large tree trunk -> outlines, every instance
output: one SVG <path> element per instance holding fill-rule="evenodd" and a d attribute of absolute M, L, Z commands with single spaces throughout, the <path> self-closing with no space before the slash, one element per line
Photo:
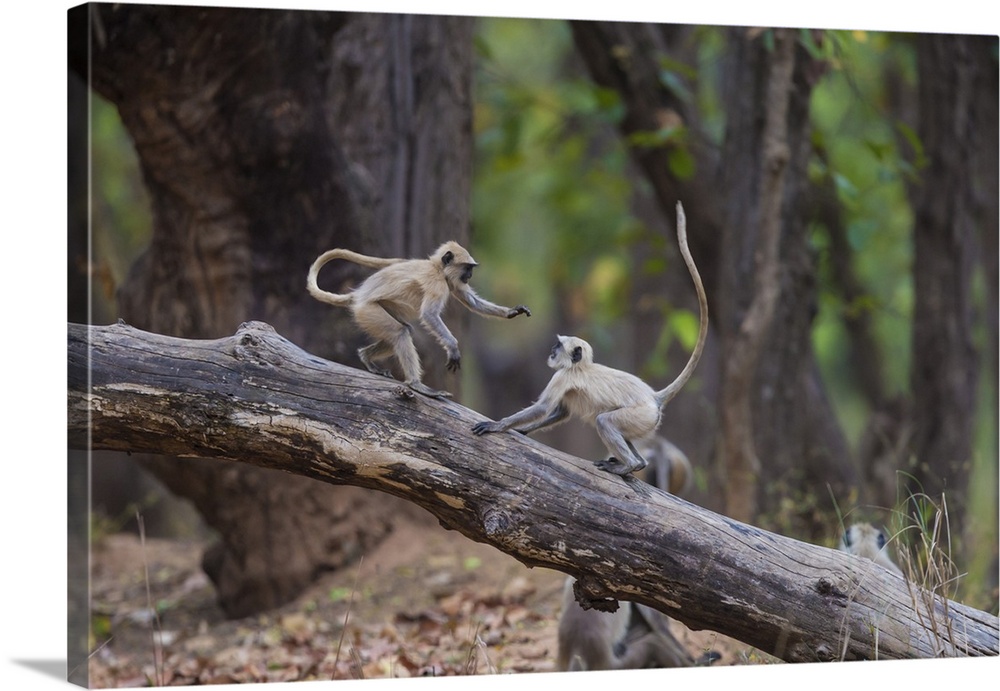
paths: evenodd
<path fill-rule="evenodd" d="M 997 617 L 937 596 L 864 558 L 793 540 L 713 513 L 661 491 L 633 477 L 621 478 L 514 432 L 480 439 L 470 429 L 482 416 L 455 403 L 418 396 L 400 383 L 318 359 L 275 333 L 267 324 L 249 323 L 231 337 L 212 341 L 190 341 L 141 332 L 125 325 L 97 328 L 71 324 L 69 336 L 69 439 L 72 446 L 162 452 L 258 464 L 326 482 L 349 483 L 389 492 L 426 507 L 447 527 L 513 555 L 528 565 L 554 568 L 573 575 L 589 605 L 614 609 L 619 598 L 651 606 L 695 629 L 710 628 L 788 661 L 998 655 Z"/>
<path fill-rule="evenodd" d="M 322 305 L 305 293 L 305 275 L 311 261 L 322 251 L 339 245 L 374 255 L 426 255 L 442 240 L 467 238 L 471 153 L 471 19 L 387 15 L 98 4 L 91 7 L 93 45 L 90 65 L 77 61 L 77 68 L 100 94 L 115 103 L 134 142 L 153 205 L 155 235 L 119 292 L 120 316 L 143 328 L 187 337 L 218 337 L 250 318 L 267 319 L 295 339 L 327 357 L 353 362 L 360 337 L 345 311 Z M 289 475 L 243 465 L 223 469 L 189 461 L 149 458 L 145 463 L 172 491 L 191 499 L 222 540 L 204 559 L 225 611 L 235 617 L 287 601 L 320 572 L 346 562 L 389 529 L 393 509 L 356 488 L 326 487 Z M 340 289 L 363 274 L 347 264 L 329 266 L 320 278 L 325 287 Z M 444 358 L 436 348 L 425 357 L 429 381 L 442 378 Z M 346 514 L 368 517 L 347 526 L 340 520 Z"/>

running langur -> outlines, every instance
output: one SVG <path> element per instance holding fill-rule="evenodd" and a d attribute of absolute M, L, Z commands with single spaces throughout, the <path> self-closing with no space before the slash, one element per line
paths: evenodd
<path fill-rule="evenodd" d="M 432 397 L 448 397 L 450 393 L 432 389 L 422 383 L 422 366 L 412 338 L 412 322 L 418 319 L 447 352 L 447 370 L 454 371 L 460 368 L 461 356 L 458 343 L 441 318 L 450 295 L 472 311 L 485 316 L 505 318 L 531 314 L 527 307 L 520 305 L 510 308 L 494 304 L 478 296 L 469 284 L 476 263 L 469 252 L 455 241 L 443 243 L 428 259 L 377 258 L 344 249 L 333 249 L 322 254 L 313 263 L 306 278 L 309 294 L 322 302 L 350 309 L 355 323 L 375 341 L 358 350 L 359 358 L 370 372 L 391 377 L 391 373 L 376 363 L 394 355 L 403 373 L 407 385 L 419 393 Z M 317 283 L 318 273 L 325 264 L 337 258 L 378 270 L 349 293 L 336 294 L 320 289 Z"/>
<path fill-rule="evenodd" d="M 886 538 L 883 532 L 868 523 L 855 523 L 846 530 L 841 537 L 838 548 L 841 551 L 867 558 L 898 575 L 903 576 L 903 572 L 892 560 L 886 552 L 887 544 Z"/>
<path fill-rule="evenodd" d="M 677 233 L 681 253 L 695 285 L 700 309 L 700 329 L 695 347 L 684 369 L 672 383 L 662 390 L 655 391 L 639 378 L 629 373 L 594 363 L 592 348 L 587 342 L 575 337 L 557 336 L 557 341 L 548 358 L 548 366 L 556 371 L 549 383 L 533 405 L 499 421 L 482 421 L 473 426 L 473 432 L 478 435 L 514 429 L 525 434 L 562 422 L 574 414 L 593 425 L 612 457 L 595 462 L 599 469 L 623 476 L 646 467 L 647 463 L 633 444 L 652 435 L 661 422 L 662 409 L 680 390 L 690 377 L 701 356 L 708 328 L 708 307 L 702 281 L 688 249 L 685 217 L 682 206 L 677 202 Z"/>

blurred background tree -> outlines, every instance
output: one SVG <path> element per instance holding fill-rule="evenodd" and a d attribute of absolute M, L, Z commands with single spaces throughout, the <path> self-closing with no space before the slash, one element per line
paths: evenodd
<path fill-rule="evenodd" d="M 94 99 L 94 255 L 71 257 L 70 271 L 92 279 L 96 322 L 122 317 L 140 327 L 191 336 L 220 336 L 248 318 L 265 319 L 309 351 L 354 365 L 355 332 L 337 311 L 310 302 L 301 288 L 309 261 L 324 248 L 350 246 L 376 254 L 424 255 L 447 236 L 468 242 L 480 263 L 476 288 L 499 303 L 528 303 L 534 316 L 513 329 L 479 319 L 466 333 L 461 402 L 496 419 L 535 398 L 549 376 L 544 360 L 556 332 L 590 339 L 599 361 L 635 372 L 660 387 L 682 368 L 698 326 L 692 287 L 675 248 L 673 204 L 684 202 L 693 253 L 707 284 L 712 322 L 709 345 L 692 382 L 667 409 L 661 431 L 690 455 L 697 472 L 694 502 L 805 540 L 833 544 L 841 515 L 889 523 L 910 492 L 947 493 L 958 562 L 968 575 L 959 598 L 995 611 L 997 539 L 997 43 L 995 37 L 924 36 L 858 31 L 796 31 L 632 23 L 248 12 L 214 39 L 231 47 L 217 55 L 204 42 L 213 12 L 98 8 L 103 46 L 96 39 L 93 84 L 109 103 Z M 329 488 L 272 489 L 272 480 L 225 482 L 229 469 L 199 469 L 197 510 L 220 536 L 221 553 L 244 569 L 282 528 L 266 523 L 248 530 L 234 506 L 267 506 L 272 521 L 301 513 L 301 492 L 315 497 L 317 523 L 288 541 L 312 552 L 291 581 L 272 563 L 255 582 L 231 572 L 233 594 L 271 588 L 272 599 L 244 600 L 259 608 L 288 597 L 317 569 L 337 567 L 335 539 L 315 539 L 345 515 L 385 497 L 325 498 Z M 592 431 L 572 422 L 538 438 L 589 459 L 604 453 Z M 748 325 L 759 340 L 756 352 L 743 342 L 759 278 L 770 270 L 774 292 L 768 319 Z M 178 271 L 179 262 L 204 261 L 210 239 L 229 278 L 211 281 Z M 778 111 L 767 95 L 785 60 L 790 71 L 787 103 Z M 770 184 L 765 133 L 778 137 L 787 156 Z M 734 410 L 749 435 L 738 453 L 723 415 Z M 761 241 L 775 232 L 778 262 L 760 265 Z M 151 25 L 172 41 L 149 45 L 140 39 Z M 157 170 L 184 184 L 182 193 L 165 190 Z M 197 70 L 172 68 L 198 48 Z M 156 259 L 166 239 L 183 260 Z M 123 166 L 134 147 L 141 173 Z M 96 463 L 94 491 L 108 478 Z M 733 362 L 750 362 L 750 372 L 732 372 Z M 229 54 L 248 59 L 223 69 Z M 746 374 L 744 393 L 732 382 Z"/>

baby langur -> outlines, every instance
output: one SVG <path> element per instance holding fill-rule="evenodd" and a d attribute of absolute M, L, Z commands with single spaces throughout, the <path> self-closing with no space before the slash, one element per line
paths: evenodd
<path fill-rule="evenodd" d="M 523 304 L 510 308 L 494 304 L 478 296 L 469 285 L 476 263 L 468 251 L 455 241 L 443 243 L 428 259 L 410 259 L 370 257 L 344 249 L 334 249 L 321 254 L 308 270 L 307 285 L 309 293 L 320 301 L 350 309 L 355 323 L 375 341 L 358 350 L 359 358 L 370 372 L 391 377 L 391 373 L 375 363 L 394 355 L 410 388 L 429 397 L 450 397 L 448 392 L 435 390 L 422 384 L 422 366 L 412 338 L 412 322 L 418 319 L 447 352 L 447 370 L 454 371 L 460 368 L 461 356 L 457 341 L 443 321 L 441 315 L 451 295 L 473 312 L 490 317 L 512 318 L 520 314 L 531 315 Z M 317 279 L 320 268 L 333 259 L 342 259 L 378 270 L 349 293 L 335 294 L 319 289 Z"/>
<path fill-rule="evenodd" d="M 682 256 L 694 282 L 700 308 L 700 327 L 697 342 L 684 369 L 671 384 L 657 392 L 635 375 L 593 362 L 592 347 L 585 341 L 575 337 L 558 336 L 548 359 L 548 366 L 557 371 L 535 403 L 523 410 L 496 422 L 483 421 L 474 425 L 473 432 L 478 435 L 514 429 L 525 434 L 565 421 L 569 416 L 575 415 L 594 425 L 599 436 L 611 454 L 610 458 L 596 462 L 597 468 L 623 476 L 646 467 L 647 463 L 633 444 L 651 435 L 660 424 L 662 408 L 677 394 L 690 377 L 702 354 L 708 327 L 708 307 L 702 281 L 688 249 L 685 217 L 682 206 L 677 203 L 677 234 Z"/>
<path fill-rule="evenodd" d="M 855 523 L 848 528 L 841 537 L 838 550 L 866 558 L 903 577 L 901 569 L 894 563 L 886 552 L 887 542 L 884 533 L 868 523 Z"/>

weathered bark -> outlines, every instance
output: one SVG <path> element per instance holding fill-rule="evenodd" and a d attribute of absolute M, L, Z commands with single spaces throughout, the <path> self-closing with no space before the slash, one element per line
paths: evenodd
<path fill-rule="evenodd" d="M 599 607 L 605 598 L 620 598 L 651 606 L 695 629 L 710 628 L 789 661 L 998 655 L 997 617 L 948 600 L 924 604 L 918 588 L 869 561 L 760 530 L 687 503 L 630 477 L 622 479 L 516 433 L 478 438 L 469 429 L 481 416 L 455 403 L 416 396 L 400 383 L 322 360 L 282 338 L 264 323 L 247 323 L 233 337 L 210 341 L 189 341 L 142 332 L 125 325 L 102 327 L 69 326 L 69 438 L 71 446 L 164 453 L 230 460 L 280 470 L 331 483 L 347 483 L 384 491 L 424 506 L 447 527 L 513 555 L 527 565 L 551 567 L 572 574 Z"/>
<path fill-rule="evenodd" d="M 116 105 L 135 146 L 154 208 L 153 240 L 118 291 L 120 315 L 140 327 L 186 337 L 215 337 L 230 333 L 245 319 L 265 319 L 321 355 L 353 363 L 364 336 L 349 324 L 349 313 L 314 301 L 305 291 L 305 272 L 318 253 L 339 245 L 373 255 L 422 256 L 447 239 L 467 240 L 471 175 L 471 18 L 187 7 L 91 4 L 93 50 L 72 55 L 77 70 L 89 75 L 93 88 Z M 147 458 L 142 463 L 173 491 L 191 500 L 222 540 L 204 559 L 225 612 L 236 617 L 287 601 L 324 570 L 336 568 L 386 532 L 392 510 L 356 488 L 335 488 L 243 465 L 226 469 L 183 460 Z M 340 261 L 320 276 L 322 286 L 339 292 L 364 271 Z M 455 391 L 457 380 L 443 381 L 445 360 L 436 345 L 424 351 L 428 383 Z M 373 520 L 353 523 L 349 535 L 338 518 L 346 513 L 370 513 Z M 461 340 L 461 323 L 452 324 Z"/>

